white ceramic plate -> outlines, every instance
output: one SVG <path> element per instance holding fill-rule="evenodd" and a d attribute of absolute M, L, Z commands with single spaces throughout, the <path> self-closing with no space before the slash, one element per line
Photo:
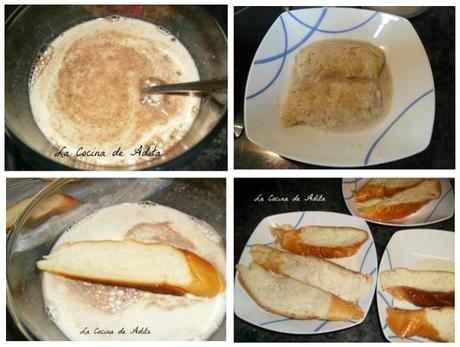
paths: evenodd
<path fill-rule="evenodd" d="M 426 229 L 411 229 L 409 230 L 400 230 L 394 234 L 387 245 L 381 260 L 379 268 L 379 276 L 382 271 L 389 270 L 399 267 L 422 270 L 435 270 L 454 271 L 454 233 L 449 231 Z M 396 337 L 386 324 L 386 308 L 390 306 L 405 309 L 416 309 L 417 307 L 409 303 L 397 300 L 381 289 L 380 282 L 378 279 L 377 284 L 377 303 L 380 322 L 385 337 L 392 342 L 432 342 L 428 340 L 420 337 L 413 337 L 402 339 Z"/>
<path fill-rule="evenodd" d="M 441 183 L 441 197 L 438 199 L 430 202 L 414 213 L 405 218 L 399 220 L 383 222 L 364 218 L 370 222 L 383 225 L 408 227 L 421 226 L 436 223 L 448 219 L 453 216 L 454 210 L 454 194 L 449 179 L 440 179 Z M 367 178 L 344 178 L 342 181 L 342 193 L 346 204 L 351 214 L 360 217 L 359 213 L 356 208 L 352 193 L 364 185 L 369 179 Z"/>
<path fill-rule="evenodd" d="M 372 277 L 374 289 L 376 284 L 377 264 L 377 257 L 373 237 L 367 224 L 363 219 L 347 215 L 330 212 L 292 212 L 267 217 L 261 221 L 252 234 L 246 244 L 238 264 L 249 265 L 252 259 L 250 253 L 250 247 L 255 244 L 271 245 L 274 240 L 271 234 L 270 227 L 279 224 L 290 224 L 296 227 L 305 225 L 346 226 L 358 228 L 365 230 L 369 233 L 369 239 L 361 247 L 358 253 L 353 256 L 334 261 L 353 270 L 368 274 Z M 358 303 L 364 313 L 364 317 L 360 320 L 341 321 L 311 320 L 296 320 L 273 314 L 259 307 L 241 286 L 236 275 L 235 280 L 235 314 L 240 318 L 250 323 L 262 328 L 279 332 L 295 334 L 317 334 L 345 329 L 359 324 L 365 319 L 373 298 L 374 290 L 369 291 L 367 295 L 360 299 Z"/>
<path fill-rule="evenodd" d="M 419 37 L 408 20 L 393 15 L 361 9 L 347 8 L 316 8 L 296 10 L 281 14 L 270 28 L 258 48 L 251 66 L 246 86 L 245 97 L 245 129 L 248 137 L 252 142 L 280 155 L 298 161 L 320 165 L 346 167 L 375 165 L 401 159 L 423 151 L 430 143 L 434 120 L 435 108 L 434 82 L 428 58 Z M 378 46 L 385 52 L 386 62 L 393 77 L 393 95 L 388 114 L 381 123 L 370 129 L 353 133 L 333 133 L 305 126 L 282 127 L 279 120 L 287 90 L 295 54 L 304 46 L 324 39 L 349 39 L 366 41 Z"/>

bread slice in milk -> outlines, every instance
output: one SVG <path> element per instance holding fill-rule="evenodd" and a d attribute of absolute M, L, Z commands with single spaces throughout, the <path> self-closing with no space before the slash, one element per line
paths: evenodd
<path fill-rule="evenodd" d="M 154 292 L 181 295 L 188 293 L 199 296 L 212 297 L 217 295 L 224 290 L 225 283 L 219 271 L 209 262 L 194 253 L 168 245 L 140 242 L 132 240 L 118 241 L 104 240 L 102 241 L 88 241 L 66 242 L 59 246 L 37 263 L 37 267 L 43 271 L 73 279 L 103 284 L 130 287 Z"/>

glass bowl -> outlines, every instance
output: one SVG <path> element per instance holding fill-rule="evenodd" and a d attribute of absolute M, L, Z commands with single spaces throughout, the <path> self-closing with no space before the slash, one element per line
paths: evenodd
<path fill-rule="evenodd" d="M 9 180 L 7 186 L 8 193 L 7 204 L 13 203 L 38 191 L 29 205 L 21 214 L 8 234 L 6 246 L 7 308 L 20 331 L 28 340 L 68 340 L 51 319 L 46 310 L 43 297 L 40 272 L 36 267 L 36 262 L 49 252 L 58 238 L 70 227 L 90 214 L 102 208 L 121 203 L 137 203 L 143 201 L 150 201 L 177 209 L 211 225 L 221 239 L 220 247 L 225 248 L 225 181 L 221 179 L 87 179 L 80 180 L 68 179 L 57 179 L 51 182 L 39 179 L 27 180 Z M 38 225 L 30 220 L 31 214 L 45 198 L 56 192 L 68 194 L 81 201 L 81 205 L 74 210 L 52 217 Z M 225 319 L 210 338 L 212 340 L 225 340 Z"/>

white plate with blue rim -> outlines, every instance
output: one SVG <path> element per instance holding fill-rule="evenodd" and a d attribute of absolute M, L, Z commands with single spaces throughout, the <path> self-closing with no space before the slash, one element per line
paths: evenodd
<path fill-rule="evenodd" d="M 449 231 L 429 229 L 411 229 L 397 231 L 392 237 L 388 243 L 381 260 L 378 273 L 389 270 L 401 267 L 417 270 L 427 270 L 454 271 L 454 233 Z M 379 317 L 382 330 L 387 340 L 393 342 L 433 342 L 419 336 L 407 337 L 402 339 L 395 335 L 388 326 L 386 322 L 387 316 L 386 307 L 393 307 L 410 310 L 418 307 L 407 302 L 395 299 L 389 294 L 381 289 L 380 281 L 378 278 L 377 285 L 377 304 Z"/>
<path fill-rule="evenodd" d="M 355 204 L 353 197 L 353 192 L 361 188 L 370 178 L 344 178 L 342 181 L 342 192 L 344 200 L 351 214 L 365 219 L 370 222 L 378 224 L 392 226 L 411 227 L 427 225 L 439 222 L 451 218 L 454 213 L 454 195 L 452 187 L 448 179 L 446 178 L 439 179 L 441 183 L 441 194 L 439 199 L 433 200 L 428 203 L 414 213 L 404 218 L 393 221 L 385 221 L 385 222 L 368 219 L 360 216 Z"/>
<path fill-rule="evenodd" d="M 284 157 L 311 164 L 340 167 L 367 166 L 385 163 L 408 157 L 426 149 L 431 140 L 435 111 L 435 97 L 433 77 L 428 58 L 423 45 L 412 25 L 407 19 L 392 15 L 363 9 L 345 8 L 314 8 L 283 12 L 272 25 L 259 46 L 250 68 L 245 91 L 245 129 L 247 136 L 252 142 Z M 302 48 L 312 43 L 329 39 L 347 39 L 365 41 L 381 48 L 385 52 L 387 66 L 392 76 L 392 97 L 387 114 L 381 122 L 373 127 L 359 132 L 347 133 L 332 132 L 301 125 L 288 128 L 283 128 L 279 119 L 288 88 L 291 71 L 296 53 Z"/>
<path fill-rule="evenodd" d="M 235 278 L 234 301 L 234 312 L 239 318 L 259 327 L 278 332 L 294 334 L 316 334 L 330 332 L 344 329 L 358 325 L 363 322 L 371 305 L 375 289 L 377 269 L 377 259 L 374 241 L 368 225 L 363 219 L 348 215 L 331 212 L 294 212 L 275 215 L 264 218 L 258 225 L 247 242 L 238 263 L 246 266 L 250 264 L 252 260 L 250 253 L 251 245 L 262 244 L 276 247 L 271 231 L 271 227 L 282 224 L 290 224 L 296 228 L 307 225 L 353 227 L 367 231 L 369 235 L 368 239 L 354 256 L 338 259 L 328 259 L 352 270 L 361 272 L 370 275 L 373 281 L 372 290 L 359 300 L 358 304 L 364 312 L 363 318 L 359 320 L 341 321 L 332 321 L 312 319 L 308 320 L 300 320 L 292 319 L 271 313 L 258 306 L 241 285 L 236 275 Z"/>

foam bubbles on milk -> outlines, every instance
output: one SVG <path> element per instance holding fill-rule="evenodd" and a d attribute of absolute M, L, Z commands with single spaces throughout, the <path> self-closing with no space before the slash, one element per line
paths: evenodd
<path fill-rule="evenodd" d="M 52 46 L 50 45 L 44 45 L 40 50 L 40 51 L 34 61 L 32 67 L 31 72 L 29 78 L 29 88 L 33 85 L 35 81 L 40 75 L 51 61 L 53 57 L 54 50 Z"/>
<path fill-rule="evenodd" d="M 182 296 L 158 294 L 130 288 L 94 284 L 82 281 L 74 281 L 44 272 L 42 284 L 45 305 L 50 317 L 63 334 L 71 340 L 200 340 L 209 338 L 220 325 L 225 315 L 225 292 L 213 298 L 200 297 L 189 294 Z M 133 235 L 130 231 L 137 226 L 147 224 L 157 225 L 166 223 L 182 237 L 186 238 L 195 252 L 214 264 L 225 278 L 225 252 L 217 242 L 218 236 L 210 237 L 212 233 L 217 234 L 210 226 L 181 212 L 149 201 L 137 203 L 127 203 L 101 209 L 84 218 L 60 236 L 53 248 L 65 242 L 72 242 L 82 240 L 117 240 L 132 239 Z M 137 326 L 149 328 L 151 334 L 132 334 L 120 335 L 115 332 L 122 328 L 129 332 Z M 92 333 L 96 327 L 105 330 L 114 330 L 114 335 L 100 335 Z M 147 229 L 137 235 L 139 241 L 148 242 L 149 235 L 145 234 Z M 80 333 L 86 326 L 91 333 L 88 336 Z"/>
<path fill-rule="evenodd" d="M 180 83 L 200 80 L 196 65 L 186 47 L 167 30 L 147 21 L 117 15 L 87 21 L 72 27 L 58 36 L 38 55 L 30 73 L 29 86 L 29 98 L 33 117 L 38 127 L 46 138 L 56 149 L 57 154 L 62 147 L 75 159 L 93 164 L 107 166 L 118 166 L 135 165 L 141 162 L 153 160 L 159 156 L 137 155 L 135 150 L 141 147 L 157 148 L 163 156 L 179 142 L 191 128 L 200 107 L 201 98 L 196 95 L 143 95 L 141 86 L 144 80 L 151 80 L 157 83 Z M 91 153 L 104 152 L 103 156 L 78 154 L 80 148 Z M 112 155 L 120 146 L 123 156 Z"/>

